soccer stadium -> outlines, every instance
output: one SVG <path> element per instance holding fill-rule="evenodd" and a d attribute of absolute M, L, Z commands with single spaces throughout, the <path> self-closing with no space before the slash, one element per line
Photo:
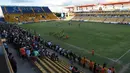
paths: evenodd
<path fill-rule="evenodd" d="M 0 73 L 130 73 L 130 15 L 130 1 L 128 0 L 99 0 L 76 0 L 78 1 L 72 0 L 57 0 L 57 4 L 55 1 L 44 0 L 4 0 L 6 1 L 1 1 L 0 6 Z"/>

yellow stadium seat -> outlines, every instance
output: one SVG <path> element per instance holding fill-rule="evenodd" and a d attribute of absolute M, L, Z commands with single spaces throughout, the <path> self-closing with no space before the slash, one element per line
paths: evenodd
<path fill-rule="evenodd" d="M 48 65 L 41 60 L 42 59 L 37 58 L 40 63 L 51 73 L 55 73 Z"/>

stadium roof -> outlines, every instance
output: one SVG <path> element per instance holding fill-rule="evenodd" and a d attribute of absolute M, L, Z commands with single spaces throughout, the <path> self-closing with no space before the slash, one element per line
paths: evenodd
<path fill-rule="evenodd" d="M 92 7 L 96 5 L 93 4 L 89 4 L 85 5 L 77 6 L 78 7 Z"/>
<path fill-rule="evenodd" d="M 99 5 L 106 5 L 104 6 L 109 5 L 117 5 L 121 4 L 119 5 L 124 4 L 130 4 L 130 1 L 126 1 L 128 2 L 118 2 L 106 3 L 99 3 Z M 83 5 L 75 6 L 76 7 L 92 7 L 97 5 L 95 4 L 85 4 L 87 5 Z M 74 6 L 69 6 L 71 7 L 64 7 L 69 9 L 70 8 L 74 8 Z"/>
<path fill-rule="evenodd" d="M 126 1 L 128 2 L 120 2 L 108 3 L 101 3 L 101 5 L 113 5 L 124 4 L 130 4 L 130 1 Z"/>
<path fill-rule="evenodd" d="M 64 7 L 67 8 L 74 8 L 74 6 L 69 6 L 71 7 Z"/>
<path fill-rule="evenodd" d="M 76 6 L 77 7 L 92 7 L 96 5 L 94 4 L 88 4 L 84 5 Z M 74 8 L 74 6 L 69 6 L 71 7 L 64 7 L 69 9 L 71 8 Z"/>

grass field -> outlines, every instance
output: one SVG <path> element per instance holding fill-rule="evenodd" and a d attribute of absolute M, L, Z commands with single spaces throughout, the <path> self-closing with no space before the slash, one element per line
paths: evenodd
<path fill-rule="evenodd" d="M 130 54 L 129 50 L 130 44 L 130 26 L 128 25 L 122 25 L 108 24 L 104 23 L 86 22 L 72 22 L 72 26 L 69 26 L 67 21 L 52 21 L 50 22 L 44 22 L 40 23 L 28 24 L 21 25 L 23 28 L 35 30 L 40 34 L 44 39 L 52 41 L 56 44 L 58 44 L 62 47 L 66 49 L 70 49 L 72 50 L 79 55 L 84 56 L 85 56 L 90 59 L 100 64 L 103 64 L 105 61 L 108 65 L 108 66 L 113 64 L 114 61 L 117 61 L 118 64 L 116 66 L 118 71 L 121 67 L 121 66 L 125 65 L 129 63 L 130 63 Z M 49 32 L 58 32 L 63 30 L 64 29 L 65 34 L 69 35 L 70 38 L 67 40 L 59 40 L 52 36 L 49 36 Z M 91 56 L 91 53 L 90 53 L 92 49 L 94 49 L 96 54 L 95 56 Z M 78 24 L 81 23 L 81 25 L 79 29 Z M 129 72 L 130 70 L 130 69 L 128 70 Z M 56 26 L 57 25 L 59 26 Z"/>

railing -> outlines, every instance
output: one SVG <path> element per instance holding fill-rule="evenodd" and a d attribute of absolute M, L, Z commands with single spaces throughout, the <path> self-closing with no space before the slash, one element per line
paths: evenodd
<path fill-rule="evenodd" d="M 0 41 L 0 46 L 2 47 L 4 54 L 6 62 L 8 67 L 9 73 L 14 73 L 14 72 L 11 65 L 10 61 L 9 61 L 7 53 L 3 45 L 2 41 Z"/>

